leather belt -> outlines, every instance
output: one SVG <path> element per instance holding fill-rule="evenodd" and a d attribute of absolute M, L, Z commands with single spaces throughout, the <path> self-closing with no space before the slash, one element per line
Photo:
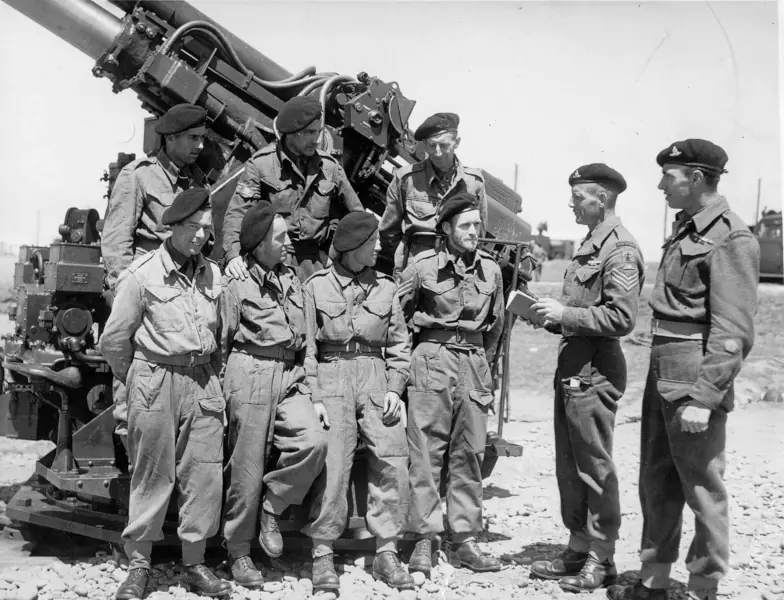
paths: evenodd
<path fill-rule="evenodd" d="M 148 362 L 171 366 L 191 367 L 204 365 L 210 362 L 211 354 L 201 354 L 194 352 L 188 354 L 174 355 L 161 355 L 146 349 L 138 348 L 134 354 L 134 359 L 144 360 Z"/>
<path fill-rule="evenodd" d="M 234 344 L 231 349 L 260 358 L 265 358 L 281 360 L 294 360 L 296 356 L 295 351 L 289 348 L 285 348 L 280 346 L 260 346 L 250 343 Z"/>
<path fill-rule="evenodd" d="M 346 344 L 320 343 L 319 346 L 319 354 L 330 353 L 353 354 L 362 354 L 378 356 L 382 356 L 381 348 L 355 341 L 351 341 Z"/>
<path fill-rule="evenodd" d="M 419 332 L 417 340 L 419 343 L 424 342 L 433 342 L 437 343 L 479 347 L 483 347 L 483 333 L 478 331 L 472 332 L 461 330 L 431 329 L 424 329 Z"/>
<path fill-rule="evenodd" d="M 651 321 L 651 335 L 656 336 L 683 339 L 689 339 L 702 340 L 707 339 L 710 331 L 710 326 L 706 323 L 675 322 L 653 318 Z"/>

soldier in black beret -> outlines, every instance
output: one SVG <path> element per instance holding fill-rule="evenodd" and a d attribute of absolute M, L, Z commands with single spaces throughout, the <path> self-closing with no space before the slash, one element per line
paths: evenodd
<path fill-rule="evenodd" d="M 222 278 L 218 264 L 202 255 L 202 248 L 212 234 L 212 217 L 207 189 L 195 188 L 180 193 L 162 216 L 172 233 L 157 249 L 139 256 L 120 274 L 111 313 L 100 339 L 100 350 L 115 378 L 127 387 L 129 460 L 132 468 L 127 524 L 122 536 L 129 561 L 128 575 L 114 597 L 119 600 L 142 599 L 151 571 L 151 554 L 154 542 L 164 538 L 162 527 L 175 490 L 179 501 L 177 534 L 181 538 L 183 563 L 191 590 L 213 597 L 229 595 L 233 586 L 217 577 L 204 563 L 207 540 L 217 533 L 220 522 L 222 488 L 224 415 L 225 405 L 218 376 L 221 363 L 218 329 Z"/>
<path fill-rule="evenodd" d="M 413 579 L 402 566 L 397 553 L 397 542 L 406 524 L 410 492 L 408 482 L 405 407 L 401 399 L 409 375 L 410 343 L 394 280 L 374 270 L 379 247 L 378 220 L 373 214 L 355 211 L 342 218 L 334 235 L 334 248 L 338 255 L 331 266 L 314 274 L 306 283 L 307 344 L 305 364 L 309 387 L 314 393 L 314 401 L 325 408 L 330 421 L 326 466 L 314 486 L 314 520 L 302 531 L 313 540 L 313 584 L 315 590 L 338 590 L 340 583 L 333 562 L 333 544 L 343 533 L 349 515 L 347 497 L 350 476 L 359 433 L 370 454 L 367 480 L 375 483 L 368 488 L 366 520 L 369 530 L 376 538 L 376 555 L 373 565 L 373 577 L 396 589 L 414 589 Z"/>
<path fill-rule="evenodd" d="M 284 548 L 277 519 L 289 505 L 301 503 L 324 464 L 328 442 L 321 423 L 329 424 L 324 405 L 312 403 L 311 390 L 306 386 L 301 354 L 305 344 L 305 325 L 303 288 L 294 268 L 283 263 L 290 245 L 284 211 L 263 200 L 250 207 L 243 219 L 239 235 L 240 251 L 250 276 L 243 280 L 224 276 L 221 309 L 221 344 L 224 360 L 224 396 L 229 406 L 228 439 L 229 460 L 227 464 L 223 530 L 232 576 L 237 584 L 252 588 L 261 586 L 265 580 L 250 556 L 251 543 L 258 525 L 260 546 L 269 556 L 278 557 Z M 278 450 L 275 468 L 267 468 L 273 443 Z"/>
<path fill-rule="evenodd" d="M 728 159 L 726 152 L 714 143 L 696 138 L 671 143 L 655 157 L 663 173 L 658 186 L 670 208 L 678 209 L 672 235 L 667 239 L 649 303 L 653 312 L 649 376 L 643 393 L 639 486 L 643 519 L 640 581 L 633 586 L 609 588 L 610 600 L 667 600 L 672 564 L 678 559 L 684 508 L 687 504 L 695 516 L 694 536 L 686 556 L 688 598 L 694 600 L 716 600 L 719 582 L 729 573 L 729 500 L 724 478 L 726 466 L 725 444 L 728 414 L 734 407 L 734 381 L 753 345 L 760 255 L 759 242 L 717 189 Z"/>
<path fill-rule="evenodd" d="M 428 157 L 419 163 L 404 166 L 396 170 L 387 191 L 385 211 L 381 220 L 380 231 L 383 255 L 394 256 L 396 273 L 401 272 L 410 257 L 435 246 L 435 238 L 431 235 L 417 235 L 422 233 L 431 234 L 435 231 L 438 210 L 445 198 L 461 192 L 471 194 L 475 198 L 483 225 L 487 227 L 487 202 L 484 178 L 481 170 L 465 166 L 457 158 L 455 153 L 460 143 L 458 132 L 459 118 L 456 113 L 437 113 L 426 119 L 417 129 L 414 138 L 423 144 Z"/>
<path fill-rule="evenodd" d="M 567 269 L 561 299 L 540 299 L 532 308 L 544 317 L 547 330 L 562 335 L 555 377 L 555 429 L 556 469 L 563 522 L 570 535 L 567 549 L 553 560 L 534 562 L 530 570 L 531 577 L 559 581 L 560 587 L 570 592 L 590 591 L 613 582 L 617 576 L 614 554 L 621 518 L 617 471 L 612 456 L 615 409 L 626 387 L 626 364 L 619 339 L 634 330 L 638 309 L 638 299 L 644 276 L 644 264 L 638 244 L 615 213 L 616 197 L 627 188 L 622 174 L 602 163 L 593 163 L 576 168 L 567 179 L 571 188 L 570 204 L 578 223 L 588 227 L 589 232 Z"/>
<path fill-rule="evenodd" d="M 244 214 L 253 203 L 264 200 L 288 211 L 287 219 L 293 252 L 290 262 L 295 266 L 302 281 L 328 263 L 330 221 L 335 219 L 335 212 L 347 212 L 364 210 L 341 165 L 335 158 L 319 149 L 319 140 L 322 133 L 322 107 L 316 96 L 298 96 L 287 101 L 277 116 L 276 126 L 280 139 L 255 153 L 247 163 L 226 211 L 223 227 L 223 245 L 227 263 L 225 272 L 232 277 L 243 279 L 249 275 L 241 255 L 239 232 Z"/>

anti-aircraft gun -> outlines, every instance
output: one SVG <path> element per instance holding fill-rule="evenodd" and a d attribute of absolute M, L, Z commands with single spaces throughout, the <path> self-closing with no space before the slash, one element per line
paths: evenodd
<path fill-rule="evenodd" d="M 206 147 L 197 162 L 211 185 L 216 237 L 213 256 L 220 259 L 222 218 L 247 158 L 276 139 L 274 120 L 284 102 L 293 96 L 311 94 L 319 98 L 323 108 L 325 130 L 322 147 L 340 161 L 365 207 L 380 216 L 393 168 L 422 159 L 407 123 L 415 103 L 403 95 L 399 85 L 362 72 L 355 76 L 318 72 L 311 66 L 293 75 L 185 2 L 110 0 L 120 17 L 89 0 L 3 0 L 95 60 L 92 74 L 109 80 L 115 93 L 131 89 L 152 116 L 145 120 L 144 149 L 149 155 L 162 144 L 154 129 L 157 119 L 170 107 L 183 101 L 198 104 L 208 112 Z M 109 311 L 105 300 L 99 238 L 100 223 L 98 211 L 70 209 L 60 230 L 61 240 L 47 247 L 22 247 L 16 269 L 15 333 L 3 341 L 2 364 L 5 394 L 0 395 L 0 434 L 56 441 L 56 448 L 36 464 L 37 480 L 22 488 L 7 505 L 9 518 L 118 543 L 127 515 L 129 481 L 127 457 L 115 435 L 111 407 L 111 371 L 95 348 Z M 532 228 L 515 214 L 522 204 L 519 195 L 486 172 L 489 218 L 484 248 L 496 255 L 504 271 L 508 290 L 518 286 L 518 270 Z M 363 459 L 359 453 L 353 473 L 350 503 L 352 515 L 346 537 L 363 537 L 366 482 Z M 501 439 L 502 411 L 497 434 L 489 434 L 483 475 L 489 475 L 498 456 L 520 456 L 522 448 Z M 501 411 L 507 399 L 509 326 L 500 357 Z M 282 528 L 297 530 L 304 523 L 295 509 L 281 523 Z M 120 155 L 105 176 L 110 185 L 130 155 Z M 391 272 L 392 257 L 381 257 L 380 268 Z M 175 530 L 168 522 L 164 532 L 174 540 Z"/>

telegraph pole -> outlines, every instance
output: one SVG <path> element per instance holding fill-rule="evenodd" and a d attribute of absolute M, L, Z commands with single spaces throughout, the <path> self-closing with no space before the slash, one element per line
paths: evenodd
<path fill-rule="evenodd" d="M 760 212 L 761 186 L 761 176 L 758 180 L 758 187 L 756 207 L 753 224 L 756 231 L 756 226 L 759 220 Z"/>
<path fill-rule="evenodd" d="M 518 163 L 514 163 L 514 183 L 513 188 L 516 193 L 518 192 L 518 177 L 519 167 Z"/>

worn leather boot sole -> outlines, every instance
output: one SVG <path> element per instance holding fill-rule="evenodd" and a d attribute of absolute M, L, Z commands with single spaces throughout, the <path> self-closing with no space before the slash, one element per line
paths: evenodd
<path fill-rule="evenodd" d="M 314 595 L 318 591 L 332 591 L 339 590 L 339 583 L 330 583 L 318 584 L 315 582 L 313 582 Z"/>
<path fill-rule="evenodd" d="M 412 582 L 407 584 L 400 585 L 394 584 L 390 582 L 388 577 L 374 570 L 372 574 L 373 578 L 377 580 L 381 581 L 391 588 L 402 590 L 408 590 L 415 589 L 416 585 Z"/>
<path fill-rule="evenodd" d="M 574 577 L 579 575 L 581 571 L 581 568 L 576 570 L 562 573 L 547 573 L 536 571 L 532 568 L 529 572 L 529 578 L 540 579 L 545 580 L 556 581 L 561 579 L 565 577 Z"/>
<path fill-rule="evenodd" d="M 210 597 L 218 597 L 229 596 L 232 592 L 231 588 L 223 591 L 213 592 L 209 592 L 202 589 L 198 586 L 194 584 L 189 584 L 191 592 L 200 595 Z"/>
<path fill-rule="evenodd" d="M 478 567 L 471 563 L 467 561 L 460 559 L 460 564 L 464 567 L 469 569 L 475 572 L 496 572 L 501 570 L 501 566 Z"/>
<path fill-rule="evenodd" d="M 255 589 L 260 588 L 264 585 L 264 581 L 252 581 L 244 580 L 240 577 L 232 576 L 232 580 L 237 584 L 249 589 Z"/>
<path fill-rule="evenodd" d="M 584 587 L 561 582 L 560 586 L 563 590 L 575 593 L 586 592 L 592 592 L 598 589 L 605 588 L 615 584 L 617 581 L 617 575 L 607 575 L 599 586 Z"/>

